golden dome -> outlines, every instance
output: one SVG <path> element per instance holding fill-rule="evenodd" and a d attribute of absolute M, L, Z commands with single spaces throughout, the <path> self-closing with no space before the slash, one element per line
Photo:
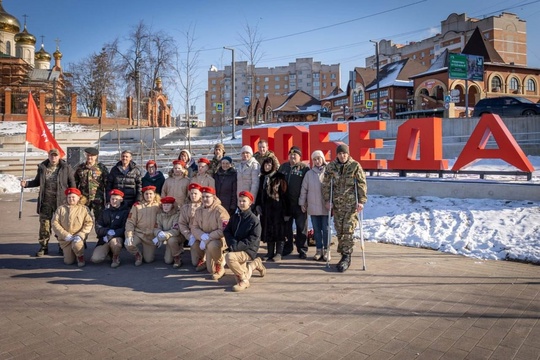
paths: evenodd
<path fill-rule="evenodd" d="M 59 51 L 58 47 L 55 52 L 54 51 L 53 55 L 56 60 L 60 60 L 63 56 L 63 54 Z"/>
<path fill-rule="evenodd" d="M 23 32 L 19 33 L 15 35 L 14 39 L 17 44 L 21 44 L 30 45 L 34 46 L 36 43 L 36 39 L 34 35 L 30 34 L 27 30 L 25 25 Z"/>
<path fill-rule="evenodd" d="M 44 46 L 42 43 L 41 48 L 37 53 L 35 53 L 34 59 L 38 61 L 50 61 L 51 59 L 51 55 L 45 51 Z"/>
<path fill-rule="evenodd" d="M 20 24 L 18 20 L 13 16 L 7 13 L 4 9 L 2 5 L 2 1 L 0 0 L 0 31 L 3 31 L 15 34 L 19 33 L 20 29 Z"/>

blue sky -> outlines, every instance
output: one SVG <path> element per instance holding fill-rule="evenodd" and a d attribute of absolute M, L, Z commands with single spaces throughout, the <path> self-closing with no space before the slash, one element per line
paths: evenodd
<path fill-rule="evenodd" d="M 258 25 L 263 41 L 261 48 L 264 55 L 258 66 L 272 67 L 286 65 L 297 58 L 310 57 L 325 64 L 341 64 L 342 86 L 346 81 L 348 72 L 357 66 L 365 66 L 365 57 L 374 54 L 374 46 L 369 40 L 392 39 L 395 44 L 421 40 L 440 31 L 440 22 L 453 13 L 465 13 L 470 17 L 481 18 L 499 14 L 503 11 L 514 13 L 527 22 L 528 48 L 528 66 L 540 68 L 540 22 L 535 21 L 540 15 L 540 0 L 511 1 L 505 0 L 482 1 L 468 0 L 395 0 L 377 1 L 339 0 L 333 1 L 309 0 L 274 0 L 270 1 L 246 0 L 200 0 L 196 1 L 176 0 L 147 1 L 139 0 L 122 1 L 114 0 L 57 0 L 45 2 L 41 0 L 2 0 L 4 9 L 24 23 L 23 15 L 28 15 L 27 22 L 28 31 L 37 37 L 39 46 L 43 35 L 46 50 L 50 53 L 54 52 L 56 46 L 55 39 L 60 38 L 60 49 L 63 54 L 63 66 L 99 51 L 104 43 L 127 36 L 131 29 L 142 20 L 154 30 L 164 30 L 177 39 L 181 46 L 185 42 L 182 33 L 190 27 L 195 27 L 195 48 L 201 50 L 198 69 L 198 91 L 203 95 L 207 84 L 207 72 L 212 64 L 221 70 L 231 62 L 231 51 L 223 50 L 223 46 L 237 46 L 245 24 Z M 170 94 L 174 116 L 184 111 L 177 96 Z M 202 95 L 196 105 L 198 113 L 204 113 L 204 100 Z M 235 60 L 244 60 L 238 48 Z"/>

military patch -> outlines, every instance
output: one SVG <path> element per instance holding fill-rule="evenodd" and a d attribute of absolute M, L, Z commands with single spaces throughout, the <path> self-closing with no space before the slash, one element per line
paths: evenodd
<path fill-rule="evenodd" d="M 177 223 L 175 223 L 172 228 L 173 229 L 178 230 L 179 228 L 179 224 Z"/>
<path fill-rule="evenodd" d="M 226 229 L 225 228 L 227 225 L 228 224 L 228 220 L 222 220 L 222 229 Z"/>

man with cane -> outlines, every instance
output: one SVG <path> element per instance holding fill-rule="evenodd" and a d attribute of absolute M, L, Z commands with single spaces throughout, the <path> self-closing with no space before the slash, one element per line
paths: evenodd
<path fill-rule="evenodd" d="M 354 245 L 354 231 L 358 224 L 357 212 L 361 212 L 367 200 L 367 187 L 365 174 L 360 164 L 351 157 L 349 151 L 349 147 L 344 144 L 340 144 L 336 150 L 336 159 L 329 163 L 326 168 L 322 187 L 323 197 L 328 211 L 333 210 L 334 222 L 334 226 L 337 233 L 338 245 L 338 252 L 342 256 L 337 266 L 338 272 L 344 272 L 350 267 L 352 254 Z"/>

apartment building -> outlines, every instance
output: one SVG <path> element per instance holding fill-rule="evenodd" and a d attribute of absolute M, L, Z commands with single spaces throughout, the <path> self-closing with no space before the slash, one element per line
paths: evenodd
<path fill-rule="evenodd" d="M 310 58 L 298 58 L 294 61 L 285 66 L 269 67 L 254 67 L 246 61 L 235 62 L 235 79 L 234 104 L 236 114 L 247 114 L 249 106 L 245 101 L 248 97 L 251 105 L 256 103 L 258 98 L 263 100 L 269 95 L 284 95 L 296 90 L 301 90 L 319 99 L 328 95 L 340 84 L 340 64 L 325 65 Z M 232 103 L 232 66 L 228 65 L 222 70 L 212 67 L 208 72 L 208 88 L 205 101 L 206 114 L 206 126 L 219 126 L 221 122 L 230 120 Z"/>
<path fill-rule="evenodd" d="M 520 66 L 527 66 L 527 44 L 526 21 L 520 19 L 513 13 L 504 12 L 499 15 L 487 17 L 482 19 L 472 18 L 463 13 L 459 14 L 451 13 L 446 20 L 441 21 L 440 33 L 417 42 L 411 42 L 407 44 L 396 44 L 391 40 L 380 40 L 379 45 L 379 62 L 381 66 L 406 58 L 410 58 L 419 62 L 424 65 L 429 66 L 446 50 L 453 53 L 461 53 L 477 26 L 485 38 L 501 56 L 505 63 Z M 366 67 L 376 68 L 376 54 L 366 58 Z"/>

